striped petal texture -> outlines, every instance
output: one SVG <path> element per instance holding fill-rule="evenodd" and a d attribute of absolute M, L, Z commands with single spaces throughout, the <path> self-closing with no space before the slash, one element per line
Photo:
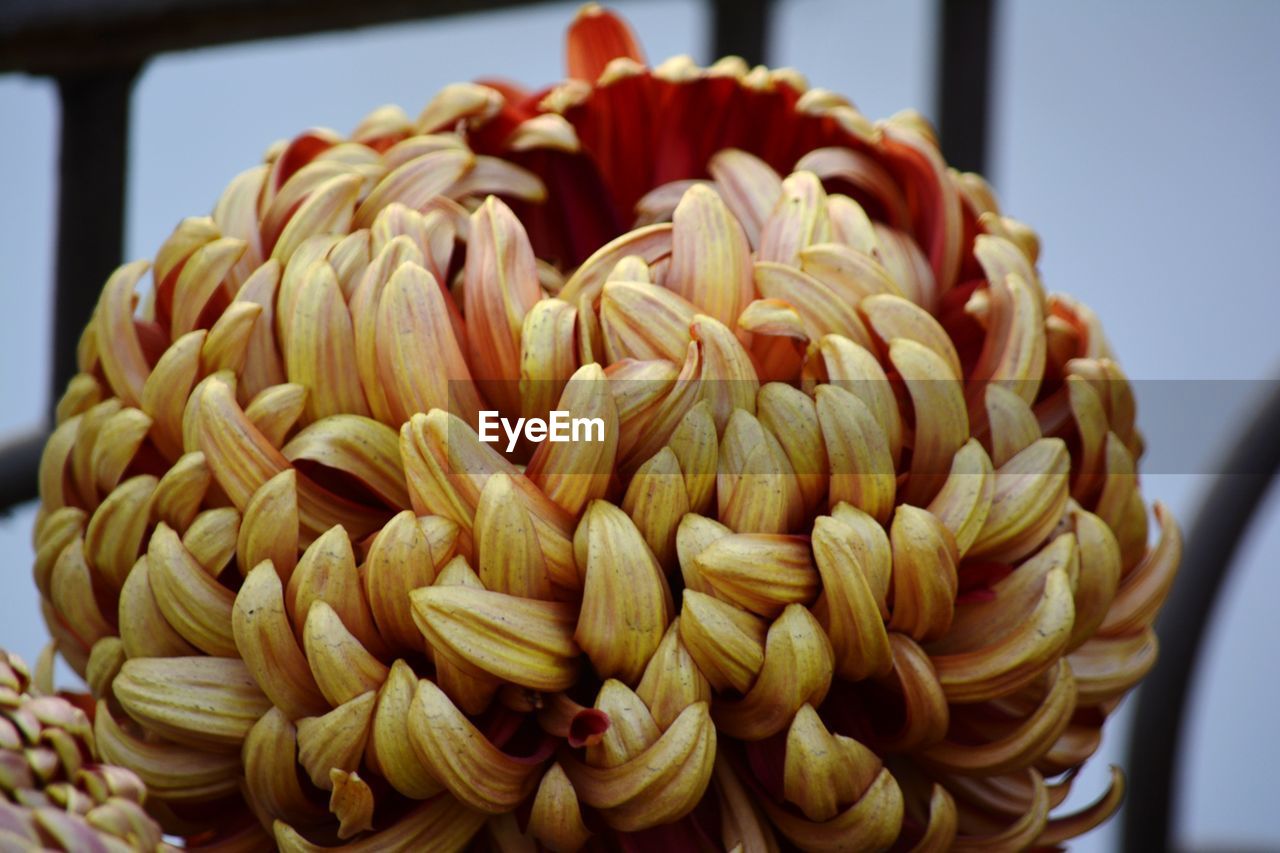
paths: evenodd
<path fill-rule="evenodd" d="M 317 128 L 269 148 L 265 162 L 235 178 L 207 216 L 183 220 L 150 261 L 125 264 L 106 282 L 41 463 L 34 574 L 57 651 L 91 686 L 98 749 L 148 783 L 147 808 L 168 834 L 227 849 L 548 850 L 1012 850 L 1060 845 L 1111 816 L 1124 796 L 1121 773 L 1080 813 L 1058 809 L 1118 704 L 1156 661 L 1154 621 L 1174 579 L 1182 548 L 1177 522 L 1156 502 L 1153 530 L 1139 486 L 1134 396 L 1091 310 L 1041 284 L 1036 233 L 1002 212 L 984 179 L 948 168 L 927 122 L 912 112 L 876 122 L 791 70 L 675 58 L 650 68 L 625 22 L 592 4 L 569 27 L 567 80 L 539 92 L 480 82 L 446 87 L 415 118 L 384 106 L 346 135 Z M 602 427 L 573 442 L 540 441 L 533 431 L 487 440 L 491 412 L 511 422 L 567 415 Z"/>

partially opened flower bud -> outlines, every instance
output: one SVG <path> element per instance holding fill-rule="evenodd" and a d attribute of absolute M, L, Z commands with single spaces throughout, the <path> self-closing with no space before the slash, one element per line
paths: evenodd
<path fill-rule="evenodd" d="M 1097 805 L 1077 815 L 1053 815 L 1115 706 L 1155 662 L 1154 620 L 1175 574 L 1182 546 L 1176 523 L 1158 503 L 1159 542 L 1152 546 L 1134 467 L 1142 449 L 1131 392 L 1091 311 L 1041 286 L 1036 235 L 1000 212 L 983 179 L 949 170 L 925 121 L 911 112 L 877 123 L 789 69 L 751 68 L 731 57 L 704 69 L 681 57 L 649 69 L 624 22 L 588 4 L 569 28 L 569 80 L 538 95 L 505 84 L 448 86 L 413 120 L 392 107 L 376 111 L 349 136 L 309 130 L 233 181 L 210 217 L 185 220 L 158 252 L 139 308 L 145 262 L 124 265 L 106 283 L 42 461 L 34 575 L 58 650 L 94 690 L 103 753 L 149 782 L 149 806 L 167 831 L 192 840 L 309 851 L 344 843 L 366 850 L 461 850 L 481 837 L 498 849 L 736 848 L 854 849 L 1053 846 L 1107 818 L 1123 794 L 1119 775 Z M 43 773 L 42 752 L 12 772 Z"/>

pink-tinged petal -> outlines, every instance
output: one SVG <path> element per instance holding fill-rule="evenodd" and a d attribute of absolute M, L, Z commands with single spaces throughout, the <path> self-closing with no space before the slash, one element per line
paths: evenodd
<path fill-rule="evenodd" d="M 526 314 L 542 296 L 534 255 L 526 233 L 510 207 L 491 195 L 472 216 L 464 276 L 465 309 L 468 320 L 469 355 L 476 377 L 485 383 L 486 395 L 507 412 L 519 411 L 518 379 L 520 375 L 521 330 Z"/>

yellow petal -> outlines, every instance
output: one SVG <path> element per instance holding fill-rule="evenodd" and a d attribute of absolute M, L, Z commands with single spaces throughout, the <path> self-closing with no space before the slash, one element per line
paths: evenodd
<path fill-rule="evenodd" d="M 904 501 L 925 504 L 934 497 L 945 481 L 954 456 L 969 436 L 969 420 L 966 412 L 962 386 L 942 357 L 923 345 L 907 339 L 897 338 L 890 342 L 890 360 L 903 378 L 910 394 L 915 415 L 915 431 L 909 480 L 903 495 Z"/>
<path fill-rule="evenodd" d="M 1064 569 L 1055 569 L 1047 574 L 1041 599 L 1027 619 L 1015 630 L 985 647 L 971 651 L 932 656 L 939 682 L 951 702 L 975 702 L 1006 695 L 1028 683 L 1054 663 L 1070 637 L 1074 610 L 1069 582 Z"/>
<path fill-rule="evenodd" d="M 299 764 L 305 769 L 313 784 L 328 791 L 332 785 L 330 769 L 353 771 L 359 766 L 369 735 L 373 710 L 376 697 L 372 691 L 350 699 L 322 716 L 305 718 L 297 722 L 299 753 Z"/>
<path fill-rule="evenodd" d="M 472 214 L 464 274 L 465 311 L 468 325 L 469 361 L 480 381 L 487 381 L 485 394 L 507 412 L 519 409 L 518 387 L 511 380 L 518 376 L 521 351 L 520 335 L 525 316 L 542 295 L 532 248 L 523 226 L 508 206 L 492 195 Z"/>
<path fill-rule="evenodd" d="M 472 808 L 493 814 L 511 811 L 534 790 L 539 778 L 540 764 L 518 760 L 499 750 L 468 720 L 436 685 L 426 679 L 418 683 L 409 718 L 409 740 L 419 757 L 454 796 Z"/>
<path fill-rule="evenodd" d="M 329 809 L 339 820 L 338 836 L 341 841 L 373 828 L 374 797 L 369 785 L 355 771 L 349 772 L 335 768 L 330 770 L 330 778 L 332 786 Z"/>
<path fill-rule="evenodd" d="M 54 565 L 50 579 L 50 602 L 62 621 L 78 638 L 86 652 L 99 640 L 112 634 L 112 626 L 102 612 L 96 598 L 92 583 L 91 569 L 85 559 L 83 542 L 78 537 L 64 548 Z"/>
<path fill-rule="evenodd" d="M 627 833 L 678 820 L 694 808 L 703 796 L 714 768 L 716 730 L 705 703 L 690 705 L 662 736 L 647 749 L 623 764 L 606 768 L 595 768 L 572 761 L 562 762 L 582 801 L 598 810 L 611 826 Z"/>
<path fill-rule="evenodd" d="M 387 283 L 378 306 L 376 347 L 380 378 L 385 384 L 394 422 L 402 423 L 416 413 L 438 408 L 453 412 L 473 423 L 479 400 L 459 342 L 454 333 L 446 296 L 432 275 L 423 268 L 412 263 L 405 263 L 398 268 Z"/>
<path fill-rule="evenodd" d="M 869 408 L 887 437 L 892 458 L 898 460 L 902 448 L 904 428 L 901 413 L 891 384 L 880 363 L 869 350 L 846 338 L 829 334 L 820 341 L 820 350 L 830 383 L 854 394 Z"/>
<path fill-rule="evenodd" d="M 1028 281 L 1015 274 L 990 280 L 987 332 L 982 351 L 970 374 L 974 389 L 980 389 L 986 381 L 998 382 L 1029 403 L 1035 402 L 1044 370 L 1046 351 L 1043 309 L 1039 295 Z"/>
<path fill-rule="evenodd" d="M 120 266 L 107 281 L 94 314 L 94 326 L 97 339 L 111 344 L 100 350 L 101 367 L 111 388 L 125 406 L 140 406 L 145 382 L 151 370 L 143 351 L 133 319 L 135 286 L 149 266 L 143 260 Z"/>
<path fill-rule="evenodd" d="M 990 436 L 988 443 L 993 464 L 998 468 L 1041 437 L 1041 429 L 1028 403 L 1017 394 L 1002 385 L 990 383 L 985 390 L 985 410 Z"/>
<path fill-rule="evenodd" d="M 1182 534 L 1176 520 L 1162 503 L 1156 502 L 1155 513 L 1161 527 L 1158 541 L 1138 564 L 1123 577 L 1104 620 L 1098 630 L 1101 634 L 1114 635 L 1136 632 L 1151 625 L 1171 588 L 1182 556 Z"/>
<path fill-rule="evenodd" d="M 355 204 L 362 182 L 359 175 L 347 172 L 328 179 L 307 194 L 306 198 L 292 213 L 271 250 L 271 258 L 287 264 L 298 247 L 308 238 L 319 235 L 348 233 L 352 228 Z"/>
<path fill-rule="evenodd" d="M 471 152 L 463 148 L 443 148 L 425 153 L 398 166 L 383 177 L 360 205 L 355 214 L 354 227 L 368 227 L 373 223 L 378 213 L 391 204 L 398 203 L 412 209 L 420 209 L 432 198 L 441 194 L 474 167 L 475 160 Z"/>
<path fill-rule="evenodd" d="M 820 705 L 831 684 L 834 663 L 831 643 L 813 615 L 800 604 L 791 604 L 769 628 L 765 646 L 764 663 L 753 685 L 740 699 L 718 700 L 713 708 L 717 729 L 735 738 L 754 740 L 770 737 L 786 728 L 803 704 Z"/>
<path fill-rule="evenodd" d="M 699 346 L 701 353 L 701 380 L 698 384 L 699 397 L 709 402 L 712 416 L 718 429 L 723 429 L 734 412 L 740 409 L 752 414 L 756 412 L 756 399 L 759 388 L 758 375 L 748 353 L 729 328 L 712 317 L 700 314 L 694 317 L 689 329 L 693 341 Z"/>
<path fill-rule="evenodd" d="M 465 847 L 484 824 L 486 815 L 463 806 L 449 795 L 439 795 L 415 807 L 386 829 L 363 838 L 355 842 L 343 844 L 340 848 L 351 853 L 376 853 L 388 850 L 414 850 L 426 853 L 452 853 Z M 284 853 L 317 853 L 330 848 L 322 847 L 310 842 L 284 822 L 278 821 L 274 824 L 275 840 Z"/>
<path fill-rule="evenodd" d="M 258 809 L 271 818 L 304 823 L 320 823 L 325 817 L 323 810 L 308 797 L 300 781 L 297 769 L 297 730 L 284 711 L 277 707 L 271 709 L 254 725 L 245 741 L 241 756 L 243 762 L 244 784 Z"/>
<path fill-rule="evenodd" d="M 689 512 L 682 519 L 677 530 L 676 546 L 685 588 L 711 595 L 713 589 L 700 577 L 695 558 L 714 541 L 733 532 L 730 528 L 712 519 Z"/>
<path fill-rule="evenodd" d="M 503 473 L 510 477 L 522 502 L 533 520 L 549 575 L 556 585 L 571 589 L 579 588 L 581 581 L 573 558 L 572 522 L 569 516 L 490 445 L 480 442 L 474 430 L 459 418 L 435 409 L 426 415 L 417 415 L 401 430 L 401 449 L 411 501 L 417 513 L 439 515 L 454 521 L 467 538 L 472 535 L 475 510 L 487 479 L 495 473 Z"/>
<path fill-rule="evenodd" d="M 173 530 L 163 523 L 157 527 L 148 547 L 148 562 L 150 582 L 159 606 L 169 624 L 190 643 L 210 655 L 224 657 L 238 657 L 232 626 L 232 610 L 236 595 L 211 577 L 186 548 Z"/>
<path fill-rule="evenodd" d="M 120 592 L 119 611 L 121 616 L 118 628 L 127 656 L 131 658 L 196 656 L 199 651 L 187 642 L 168 622 L 158 604 L 151 586 L 148 559 L 143 555 L 130 572 Z"/>
<path fill-rule="evenodd" d="M 531 689 L 550 692 L 567 689 L 576 681 L 579 650 L 573 638 L 574 608 L 566 603 L 534 600 L 475 588 L 437 585 L 416 590 L 410 594 L 415 621 L 434 650 L 462 668 L 476 670 Z"/>
<path fill-rule="evenodd" d="M 799 709 L 788 731 L 786 741 L 783 788 L 786 799 L 798 806 L 808 819 L 815 822 L 825 822 L 837 816 L 843 805 L 855 803 L 873 782 L 882 769 L 882 764 L 875 754 L 852 738 L 831 734 L 811 705 L 804 705 Z"/>
<path fill-rule="evenodd" d="M 248 245 L 240 239 L 225 237 L 204 244 L 191 253 L 183 265 L 174 285 L 172 300 L 171 335 L 177 338 L 197 328 L 201 316 L 214 295 L 223 285 L 224 279 L 246 251 Z"/>
<path fill-rule="evenodd" d="M 709 404 L 704 400 L 691 407 L 670 437 L 668 445 L 676 458 L 683 477 L 690 512 L 706 512 L 714 497 L 718 444 L 717 432 Z"/>
<path fill-rule="evenodd" d="M 758 256 L 760 260 L 797 265 L 801 250 L 816 243 L 824 243 L 830 239 L 830 224 L 826 211 L 826 195 L 817 176 L 810 172 L 796 172 L 781 181 L 781 192 L 775 207 L 761 226 Z"/>
<path fill-rule="evenodd" d="M 982 529 L 990 512 L 994 494 L 994 472 L 991 460 L 977 440 L 971 438 L 953 457 L 950 472 L 942 487 L 926 508 L 955 536 L 958 557 L 963 557 Z"/>
<path fill-rule="evenodd" d="M 270 559 L 281 583 L 287 584 L 297 563 L 299 544 L 299 524 L 296 473 L 290 468 L 268 479 L 250 498 L 241 521 L 236 547 L 237 560 L 242 572 L 249 570 Z"/>
<path fill-rule="evenodd" d="M 219 507 L 201 512 L 192 522 L 181 538 L 182 544 L 211 577 L 218 577 L 227 566 L 235 553 L 241 515 L 232 507 Z"/>
<path fill-rule="evenodd" d="M 115 719 L 108 703 L 100 699 L 94 717 L 94 744 L 103 761 L 129 768 L 145 783 L 148 793 L 167 802 L 199 802 L 224 796 L 236 791 L 240 767 L 240 757 L 229 754 L 218 754 L 168 743 L 150 743 L 127 732 Z"/>
<path fill-rule="evenodd" d="M 238 653 L 259 686 L 275 706 L 285 712 L 290 720 L 321 714 L 328 708 L 300 647 L 286 613 L 283 586 L 271 562 L 263 561 L 249 572 L 236 596 L 232 617 L 234 636 Z"/>
<path fill-rule="evenodd" d="M 1068 474 L 1070 459 L 1065 444 L 1057 438 L 1037 440 L 995 471 L 995 488 L 990 512 L 977 539 L 969 550 L 967 556 L 994 560 L 1013 561 L 1033 551 L 1059 522 L 1068 498 Z"/>
<path fill-rule="evenodd" d="M 846 501 L 884 523 L 893 509 L 896 487 L 896 477 L 888 439 L 871 410 L 854 394 L 834 385 L 821 385 L 816 391 L 816 411 L 821 428 L 830 473 L 828 499 L 830 506 Z"/>
<path fill-rule="evenodd" d="M 539 784 L 533 803 L 528 825 L 528 832 L 549 848 L 560 853 L 573 853 L 584 845 L 591 835 L 583 820 L 579 800 L 571 782 L 560 764 L 556 763 L 547 770 Z"/>
<path fill-rule="evenodd" d="M 902 292 L 883 266 L 872 256 L 840 244 L 815 241 L 819 244 L 808 246 L 799 253 L 799 265 L 803 272 L 820 282 L 841 300 L 854 305 L 859 304 L 864 298 L 881 294 L 902 296 Z"/>
<path fill-rule="evenodd" d="M 384 424 L 370 418 L 353 414 L 337 414 L 315 421 L 297 433 L 281 451 L 283 456 L 292 463 L 304 460 L 353 476 L 367 487 L 390 506 L 407 507 L 409 503 L 400 457 L 398 433 Z"/>
<path fill-rule="evenodd" d="M 254 724 L 271 706 L 270 701 L 262 694 L 242 661 L 237 658 L 207 657 L 130 659 L 112 684 L 115 695 L 129 715 L 147 727 L 178 742 L 213 751 L 236 751 Z"/>
<path fill-rule="evenodd" d="M 726 326 L 732 326 L 754 294 L 749 244 L 745 231 L 715 191 L 703 185 L 694 185 L 683 196 L 673 213 L 672 256 L 666 286 Z"/>
<path fill-rule="evenodd" d="M 157 481 L 150 475 L 140 475 L 126 481 L 116 488 L 94 512 L 86 528 L 84 545 L 86 554 L 96 570 L 98 576 L 113 588 L 120 587 L 139 554 L 150 517 Z"/>
<path fill-rule="evenodd" d="M 761 261 L 754 264 L 754 280 L 761 294 L 770 299 L 779 300 L 793 307 L 801 319 L 806 334 L 810 340 L 817 340 L 828 334 L 839 335 L 853 340 L 864 346 L 872 346 L 872 340 L 862 320 L 854 309 L 854 303 L 841 298 L 834 290 L 815 277 L 792 266 L 778 262 Z"/>
<path fill-rule="evenodd" d="M 1066 728 L 1076 705 L 1076 684 L 1069 665 L 1065 659 L 1059 659 L 1048 675 L 1049 682 L 1043 698 L 1029 715 L 1001 737 L 979 744 L 960 743 L 950 740 L 934 745 L 922 754 L 922 760 L 926 765 L 943 768 L 946 772 L 995 776 L 1027 768 L 1046 754 Z"/>
<path fill-rule="evenodd" d="M 608 721 L 608 726 L 595 743 L 588 744 L 586 751 L 586 763 L 596 767 L 615 767 L 628 761 L 648 748 L 660 738 L 661 732 L 648 708 L 638 695 L 625 685 L 615 679 L 607 679 L 601 687 L 593 707 L 602 713 Z"/>
<path fill-rule="evenodd" d="M 444 86 L 422 111 L 416 122 L 418 130 L 423 133 L 430 133 L 446 128 L 451 128 L 462 119 L 482 120 L 493 116 L 501 107 L 504 101 L 502 94 L 493 88 L 474 83 L 456 83 Z"/>
<path fill-rule="evenodd" d="M 582 538 L 585 557 L 582 606 L 574 637 L 601 677 L 617 677 L 630 684 L 636 683 L 660 642 L 672 615 L 671 596 L 661 570 L 636 526 L 622 510 L 604 501 L 592 501 L 582 518 L 575 539 Z"/>
<path fill-rule="evenodd" d="M 437 566 L 443 565 L 451 555 L 451 549 L 440 541 L 432 542 L 411 510 L 406 510 L 393 517 L 373 539 L 360 572 L 372 615 L 381 635 L 404 651 L 416 651 L 422 648 L 422 638 L 413 621 L 409 603 L 409 594 L 412 590 L 429 585 L 435 580 Z M 456 538 L 457 529 L 453 523 L 437 517 L 427 517 L 424 521 Z"/>
<path fill-rule="evenodd" d="M 141 407 L 154 423 L 153 439 L 162 453 L 171 458 L 181 455 L 183 448 L 183 418 L 190 394 L 200 374 L 200 355 L 207 333 L 202 329 L 177 338 L 161 357 L 142 388 Z"/>
<path fill-rule="evenodd" d="M 640 257 L 644 262 L 651 265 L 659 260 L 670 256 L 672 249 L 672 224 L 660 223 L 632 230 L 604 245 L 590 256 L 569 279 L 559 294 L 559 298 L 579 306 L 583 297 L 593 302 L 599 296 L 608 275 L 622 258 L 633 255 Z"/>
<path fill-rule="evenodd" d="M 252 399 L 244 411 L 245 416 L 263 436 L 271 446 L 278 449 L 283 447 L 287 438 L 301 419 L 306 406 L 307 390 L 304 386 L 293 383 L 285 383 L 265 388 Z"/>
<path fill-rule="evenodd" d="M 762 227 L 782 195 L 782 181 L 775 171 L 765 162 L 752 154 L 738 149 L 729 148 L 718 151 L 709 159 L 707 168 L 726 204 L 741 225 L 752 247 L 758 246 Z"/>
<path fill-rule="evenodd" d="M 720 519 L 736 532 L 782 533 L 798 526 L 804 506 L 795 472 L 777 439 L 749 412 L 740 409 L 734 411 L 722 436 L 717 473 L 717 494 Z"/>
<path fill-rule="evenodd" d="M 885 675 L 892 669 L 892 656 L 878 601 L 867 578 L 867 571 L 858 557 L 858 533 L 832 517 L 820 517 L 815 521 L 812 537 L 814 558 L 822 580 L 823 594 L 814 611 L 832 644 L 835 670 L 846 680 L 855 682 L 874 675 Z"/>
<path fill-rule="evenodd" d="M 773 382 L 762 387 L 758 395 L 758 417 L 763 427 L 773 433 L 792 465 L 807 508 L 814 509 L 826 494 L 828 463 L 816 407 L 813 398 L 798 389 L 780 382 Z"/>
<path fill-rule="evenodd" d="M 350 632 L 364 648 L 376 655 L 385 651 L 385 645 L 374 624 L 357 570 L 351 541 L 342 526 L 335 526 L 318 538 L 304 552 L 286 587 L 286 599 L 289 603 L 295 630 L 298 635 L 304 635 L 312 603 L 324 601 L 332 607 L 345 630 Z"/>
<path fill-rule="evenodd" d="M 684 644 L 679 632 L 679 616 L 669 626 L 662 641 L 652 657 L 636 690 L 637 696 L 648 706 L 657 725 L 663 729 L 669 727 L 683 710 L 695 702 L 711 701 L 711 690 L 709 682 L 699 669 Z"/>
<path fill-rule="evenodd" d="M 408 721 L 412 701 L 419 679 L 405 660 L 396 660 L 378 694 L 367 758 L 373 769 L 381 775 L 399 792 L 413 799 L 425 799 L 439 793 L 444 789 L 418 758 L 408 741 Z"/>
<path fill-rule="evenodd" d="M 339 413 L 367 414 L 368 410 L 355 363 L 355 346 L 351 318 L 332 267 L 326 261 L 318 261 L 308 268 L 291 314 L 282 316 L 285 366 L 289 381 L 307 388 L 306 412 L 309 419 L 313 420 Z"/>
<path fill-rule="evenodd" d="M 616 404 L 604 371 L 598 364 L 585 365 L 574 373 L 562 392 L 556 410 L 564 414 L 549 422 L 549 430 L 556 430 L 558 421 L 570 441 L 556 441 L 554 433 L 539 445 L 526 469 L 526 476 L 569 515 L 577 516 L 590 501 L 605 497 L 614 470 L 620 430 Z M 580 424 L 585 428 L 580 440 L 577 431 Z"/>
<path fill-rule="evenodd" d="M 766 618 L 776 618 L 791 603 L 811 603 L 819 588 L 819 575 L 814 565 L 808 542 L 804 537 L 769 534 L 733 534 L 719 539 L 709 545 L 694 560 L 700 575 L 720 598 Z"/>
<path fill-rule="evenodd" d="M 621 507 L 633 520 L 661 565 L 668 570 L 676 564 L 676 535 L 680 520 L 691 510 L 683 475 L 675 454 L 669 447 L 663 449 L 639 468 L 630 482 Z"/>
<path fill-rule="evenodd" d="M 236 301 L 253 303 L 261 306 L 261 312 L 253 325 L 252 332 L 245 346 L 243 367 L 240 372 L 241 382 L 246 398 L 251 398 L 266 388 L 283 383 L 285 379 L 283 365 L 275 335 L 276 320 L 275 305 L 282 269 L 278 261 L 268 260 L 252 272 L 236 294 Z"/>
<path fill-rule="evenodd" d="M 777 828 L 794 843 L 807 850 L 820 851 L 836 851 L 845 849 L 874 850 L 888 849 L 901 831 L 904 807 L 902 793 L 890 771 L 886 767 L 877 775 L 872 783 L 854 804 L 830 820 L 819 823 L 810 821 L 778 806 L 765 799 L 762 804 Z"/>
<path fill-rule="evenodd" d="M 950 369 L 952 378 L 960 380 L 963 376 L 959 357 L 949 335 L 932 315 L 919 306 L 902 297 L 889 294 L 876 294 L 864 298 L 859 305 L 859 309 L 866 317 L 873 331 L 882 341 L 889 342 L 897 338 L 910 339 L 925 346 L 941 357 Z"/>
<path fill-rule="evenodd" d="M 574 306 L 560 299 L 544 299 L 534 304 L 525 315 L 521 332 L 520 372 L 521 414 L 525 417 L 546 417 L 560 398 L 565 385 L 578 367 L 576 328 L 578 313 Z"/>
<path fill-rule="evenodd" d="M 1072 636 L 1068 644 L 1068 651 L 1073 651 L 1094 635 L 1105 619 L 1109 618 L 1110 608 L 1115 597 L 1121 575 L 1121 556 L 1119 546 L 1109 527 L 1100 518 L 1077 507 L 1068 510 L 1069 524 L 1074 530 L 1079 550 L 1079 574 L 1075 591 L 1075 615 Z M 1162 531 L 1161 543 L 1166 541 Z M 1176 558 L 1173 562 L 1176 570 Z"/>
<path fill-rule="evenodd" d="M 609 281 L 603 286 L 599 313 L 605 353 L 610 364 L 629 357 L 642 360 L 660 359 L 682 361 L 690 340 L 689 326 L 697 312 L 697 307 L 676 293 L 656 285 L 625 281 Z"/>

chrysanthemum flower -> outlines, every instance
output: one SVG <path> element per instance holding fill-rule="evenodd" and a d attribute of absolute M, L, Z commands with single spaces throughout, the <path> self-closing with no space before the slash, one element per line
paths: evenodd
<path fill-rule="evenodd" d="M 310 850 L 349 841 L 365 849 L 455 850 L 483 838 L 496 849 L 779 849 L 1010 849 L 1057 844 L 1107 818 L 1122 798 L 1121 777 L 1084 813 L 1056 814 L 1110 713 L 1155 661 L 1154 620 L 1180 559 L 1178 527 L 1160 506 L 1154 547 L 1134 468 L 1141 449 L 1131 391 L 1089 309 L 1041 286 L 1036 234 L 1001 212 L 983 179 L 946 168 L 927 123 L 909 112 L 878 123 L 791 71 L 675 59 L 647 69 L 625 24 L 588 6 L 569 30 L 569 81 L 538 94 L 497 83 L 448 86 L 413 122 L 396 108 L 377 109 L 348 138 L 317 129 L 270 149 L 264 164 L 235 178 L 209 217 L 185 220 L 157 253 L 140 309 L 145 262 L 123 265 L 106 284 L 42 463 L 35 576 L 58 648 L 99 697 L 94 725 L 102 755 L 139 773 L 166 828 L 189 839 Z M 481 441 L 481 412 L 544 420 L 553 409 L 601 424 L 598 441 Z"/>
<path fill-rule="evenodd" d="M 90 717 L 68 697 L 54 695 L 48 684 L 38 690 L 23 660 L 0 649 L 0 849 L 7 851 L 92 851 L 104 853 L 172 850 L 162 842 L 161 828 L 143 809 L 146 792 L 143 781 L 130 769 L 98 762 Z M 51 667 L 52 656 L 42 660 Z M 47 681 L 51 671 L 40 673 Z"/>

